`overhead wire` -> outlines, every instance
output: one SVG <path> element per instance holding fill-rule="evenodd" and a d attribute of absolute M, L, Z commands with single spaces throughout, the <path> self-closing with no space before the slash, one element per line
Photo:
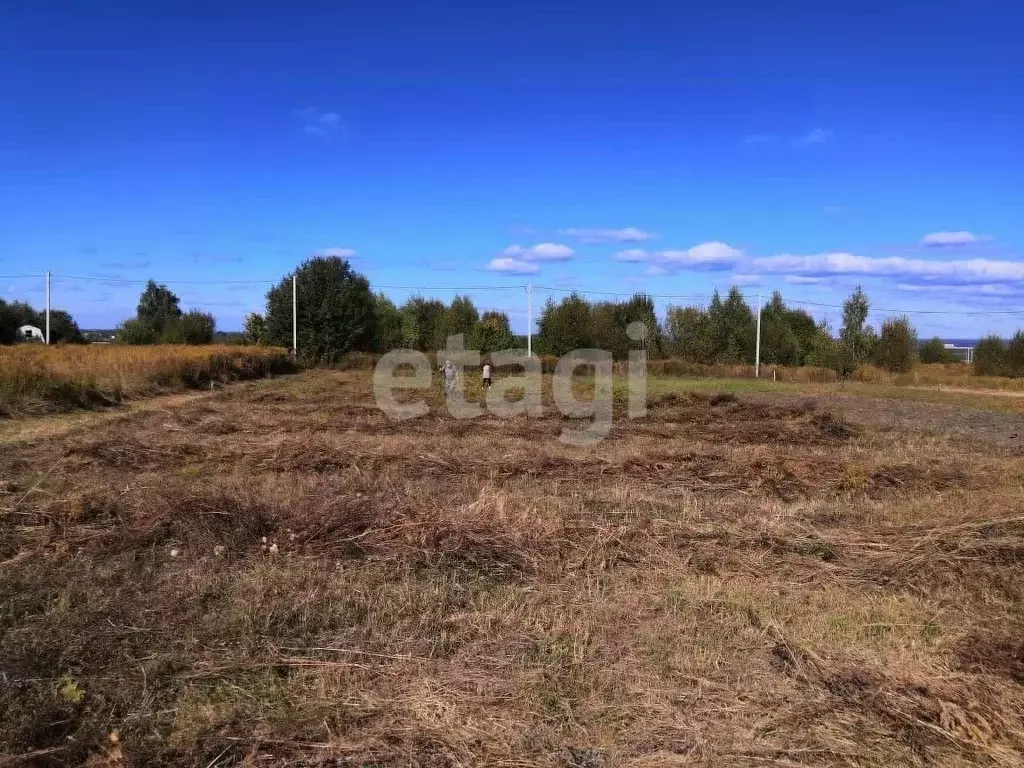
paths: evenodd
<path fill-rule="evenodd" d="M 440 286 L 383 284 L 374 284 L 372 288 L 390 290 L 407 290 L 425 293 L 436 292 L 509 291 L 527 290 L 571 294 L 575 293 L 586 296 L 629 296 L 639 294 L 662 300 L 709 300 L 712 295 L 695 293 L 653 293 L 645 291 L 611 291 L 584 289 L 575 287 L 531 284 Z M 968 310 L 871 307 L 870 314 L 892 314 L 954 316 L 1000 315 L 1024 315 L 1024 309 L 984 309 Z M 153 280 L 159 284 L 207 286 L 228 285 L 240 286 L 276 285 L 281 279 L 254 278 L 241 280 L 224 279 L 210 280 L 191 280 L 187 279 Z M 76 275 L 52 273 L 51 278 L 57 280 L 96 282 L 111 285 L 146 285 L 150 280 L 98 275 Z M 786 304 L 837 310 L 841 310 L 843 305 L 786 297 Z M 0 275 L 0 279 L 20 279 L 43 278 L 41 274 L 24 273 L 18 274 Z M 744 292 L 744 298 L 749 300 L 749 294 Z"/>

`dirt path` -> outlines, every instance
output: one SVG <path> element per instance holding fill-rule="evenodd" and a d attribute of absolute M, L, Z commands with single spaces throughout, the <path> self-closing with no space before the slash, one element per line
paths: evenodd
<path fill-rule="evenodd" d="M 1024 391 L 1016 390 L 1009 390 L 970 388 L 947 387 L 943 386 L 932 387 L 918 386 L 906 387 L 911 390 L 920 391 L 938 392 L 954 394 L 960 394 L 1007 397 L 1019 398 L 1024 397 Z"/>
<path fill-rule="evenodd" d="M 51 414 L 28 418 L 0 419 L 0 446 L 41 438 L 60 437 L 93 425 L 118 421 L 139 413 L 176 408 L 195 401 L 214 398 L 220 395 L 227 389 L 250 386 L 269 379 L 232 383 L 213 391 L 205 390 L 164 395 L 127 402 L 118 407 L 89 411 L 78 411 L 60 414 Z"/>

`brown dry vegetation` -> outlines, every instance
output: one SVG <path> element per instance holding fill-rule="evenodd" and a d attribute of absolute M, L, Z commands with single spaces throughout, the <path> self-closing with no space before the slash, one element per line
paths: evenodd
<path fill-rule="evenodd" d="M 437 411 L 421 420 L 393 423 L 373 407 L 366 373 L 308 372 L 298 377 L 246 384 L 170 407 L 82 421 L 56 436 L 23 436 L 0 445 L 0 752 L 11 763 L 44 766 L 533 766 L 1019 766 L 1024 760 L 1024 581 L 1024 476 L 1018 452 L 998 443 L 858 425 L 810 400 L 784 404 L 741 396 L 667 393 L 653 399 L 646 420 L 618 420 L 606 442 L 581 450 L 558 442 L 564 418 L 457 421 Z"/>
<path fill-rule="evenodd" d="M 257 378 L 277 373 L 294 372 L 294 366 L 284 349 L 217 345 L 198 346 L 168 345 L 142 346 L 100 345 L 45 346 L 24 344 L 0 348 L 0 417 L 53 412 L 118 404 L 124 400 L 203 386 L 211 383 Z"/>

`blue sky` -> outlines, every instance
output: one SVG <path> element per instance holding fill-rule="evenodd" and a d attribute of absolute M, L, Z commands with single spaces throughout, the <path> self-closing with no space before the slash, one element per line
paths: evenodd
<path fill-rule="evenodd" d="M 777 288 L 789 299 L 838 306 L 854 284 L 862 283 L 878 308 L 964 313 L 914 315 L 920 332 L 959 336 L 1011 331 L 1024 322 L 1024 299 L 1024 9 L 1009 0 L 962 2 L 760 2 L 585 4 L 563 2 L 477 3 L 174 3 L 8 3 L 0 31 L 0 71 L 5 72 L 5 95 L 0 104 L 0 275 L 53 273 L 99 279 L 54 281 L 54 304 L 71 310 L 85 327 L 109 326 L 132 313 L 140 285 L 149 276 L 169 283 L 188 305 L 213 311 L 224 329 L 238 328 L 245 313 L 261 309 L 266 285 L 227 281 L 275 280 L 317 251 L 346 252 L 375 285 L 466 288 L 481 307 L 503 308 L 525 330 L 525 283 L 565 289 L 696 297 L 739 283 L 750 296 Z M 41 280 L 0 277 L 0 297 L 43 303 Z M 814 314 L 838 320 L 838 310 L 813 305 Z M 537 290 L 534 305 L 560 292 Z M 411 291 L 387 289 L 400 302 Z M 422 291 L 448 299 L 454 290 Z"/>

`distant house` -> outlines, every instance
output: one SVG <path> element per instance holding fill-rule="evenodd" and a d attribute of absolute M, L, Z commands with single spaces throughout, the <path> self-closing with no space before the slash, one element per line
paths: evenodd
<path fill-rule="evenodd" d="M 19 340 L 27 342 L 45 342 L 45 337 L 43 331 L 37 327 L 30 325 L 24 325 L 19 328 L 17 334 Z"/>
<path fill-rule="evenodd" d="M 944 348 L 950 352 L 957 359 L 969 363 L 973 363 L 973 359 L 974 347 L 965 345 L 963 346 L 952 343 L 944 343 Z"/>
<path fill-rule="evenodd" d="M 83 330 L 82 334 L 85 340 L 93 344 L 109 344 L 115 340 L 115 332 L 111 330 Z"/>

